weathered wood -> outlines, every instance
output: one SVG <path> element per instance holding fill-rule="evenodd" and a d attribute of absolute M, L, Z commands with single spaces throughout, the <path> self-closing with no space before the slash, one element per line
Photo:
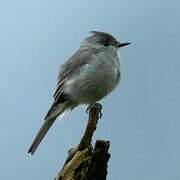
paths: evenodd
<path fill-rule="evenodd" d="M 87 126 L 84 134 L 78 146 L 69 150 L 69 154 L 62 169 L 61 170 L 55 178 L 55 180 L 106 180 L 107 172 L 107 164 L 110 157 L 110 155 L 108 152 L 109 147 L 111 142 L 102 140 L 97 140 L 94 147 L 91 145 L 92 137 L 99 119 L 99 114 L 101 113 L 101 109 L 100 106 L 95 104 L 90 107 L 89 112 L 89 117 Z"/>

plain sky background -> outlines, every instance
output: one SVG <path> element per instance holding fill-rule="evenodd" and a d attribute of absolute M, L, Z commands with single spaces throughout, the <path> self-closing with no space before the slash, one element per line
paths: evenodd
<path fill-rule="evenodd" d="M 77 108 L 62 121 L 53 126 L 34 156 L 28 155 L 27 151 L 36 133 L 42 124 L 44 116 L 52 102 L 52 98 L 55 88 L 57 75 L 59 66 L 70 57 L 78 47 L 83 38 L 89 35 L 88 32 L 92 30 L 98 30 L 112 33 L 115 37 L 123 42 L 132 42 L 131 46 L 122 49 L 121 53 L 124 66 L 124 76 L 118 88 L 101 102 L 103 106 L 103 117 L 99 123 L 94 139 L 106 139 L 111 141 L 110 151 L 112 156 L 109 165 L 108 180 L 180 180 L 180 174 L 180 73 L 180 0 L 165 1 L 159 0 L 78 0 L 74 1 L 64 0 L 8 0 L 4 1 L 0 0 L 0 116 L 0 179 L 29 180 L 51 180 L 62 166 L 67 156 L 68 149 L 77 144 L 84 130 L 87 120 L 87 115 L 83 107 Z"/>

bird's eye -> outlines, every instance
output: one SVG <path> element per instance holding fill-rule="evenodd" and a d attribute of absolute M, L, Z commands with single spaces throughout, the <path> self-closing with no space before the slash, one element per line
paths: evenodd
<path fill-rule="evenodd" d="M 104 42 L 103 45 L 105 46 L 109 46 L 109 42 Z"/>

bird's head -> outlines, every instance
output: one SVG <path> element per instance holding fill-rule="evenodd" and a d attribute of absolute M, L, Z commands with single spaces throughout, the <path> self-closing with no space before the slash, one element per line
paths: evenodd
<path fill-rule="evenodd" d="M 88 37 L 83 41 L 83 45 L 88 45 L 98 47 L 96 46 L 105 47 L 110 47 L 110 46 L 118 49 L 125 46 L 129 45 L 131 43 L 121 43 L 115 39 L 112 35 L 108 33 L 95 31 L 91 31 L 91 33 L 92 35 Z"/>

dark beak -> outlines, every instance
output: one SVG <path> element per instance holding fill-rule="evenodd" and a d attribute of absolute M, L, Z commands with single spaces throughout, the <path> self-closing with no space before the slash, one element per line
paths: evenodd
<path fill-rule="evenodd" d="M 119 43 L 118 46 L 119 48 L 125 46 L 132 44 L 130 43 Z"/>

